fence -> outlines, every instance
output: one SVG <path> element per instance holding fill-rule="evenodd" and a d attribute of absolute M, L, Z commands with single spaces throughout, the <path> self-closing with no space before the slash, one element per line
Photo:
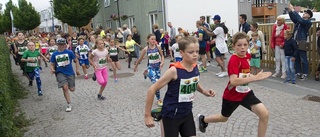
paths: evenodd
<path fill-rule="evenodd" d="M 320 56 L 317 52 L 317 39 L 316 32 L 317 28 L 320 24 L 320 21 L 316 21 L 312 22 L 312 25 L 309 31 L 309 35 L 310 49 L 307 53 L 308 60 L 309 64 L 309 73 L 310 75 L 314 75 L 319 63 L 320 63 Z M 259 30 L 261 30 L 265 35 L 265 37 L 267 53 L 263 55 L 261 63 L 261 67 L 263 68 L 274 69 L 275 67 L 275 60 L 273 51 L 271 49 L 270 44 L 270 40 L 274 23 L 270 24 L 259 24 Z M 293 30 L 293 23 L 287 23 L 285 24 L 289 25 L 291 30 Z"/>

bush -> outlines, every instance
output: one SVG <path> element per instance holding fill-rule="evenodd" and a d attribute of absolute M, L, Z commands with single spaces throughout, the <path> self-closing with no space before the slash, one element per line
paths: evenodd
<path fill-rule="evenodd" d="M 0 36 L 0 63 L 1 61 L 0 70 L 0 124 L 0 130 L 1 136 L 6 137 L 11 137 L 22 136 L 22 126 L 20 125 L 28 125 L 30 122 L 24 118 L 24 113 L 19 112 L 17 108 L 18 105 L 17 100 L 22 98 L 26 96 L 26 92 L 25 92 L 20 84 L 20 83 L 16 76 L 13 75 L 11 67 L 11 62 L 10 57 L 9 50 L 6 43 L 4 38 Z"/>

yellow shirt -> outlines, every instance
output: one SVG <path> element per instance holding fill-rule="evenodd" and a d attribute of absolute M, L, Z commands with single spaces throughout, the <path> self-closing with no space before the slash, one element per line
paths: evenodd
<path fill-rule="evenodd" d="M 126 43 L 126 48 L 129 52 L 133 52 L 134 50 L 134 45 L 137 43 L 133 40 L 129 40 L 131 41 L 127 40 Z"/>
<path fill-rule="evenodd" d="M 36 42 L 35 44 L 35 48 L 38 49 L 40 48 L 40 43 Z"/>
<path fill-rule="evenodd" d="M 102 37 L 106 36 L 104 30 L 101 30 L 100 34 L 100 38 L 104 38 Z"/>

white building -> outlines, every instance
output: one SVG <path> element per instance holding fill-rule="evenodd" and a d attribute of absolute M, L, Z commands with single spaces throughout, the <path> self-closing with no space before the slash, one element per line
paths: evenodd
<path fill-rule="evenodd" d="M 60 26 L 60 27 L 62 26 L 62 22 L 54 17 L 53 18 L 53 24 L 52 21 L 52 11 L 51 6 L 50 8 L 43 10 L 40 12 L 40 17 L 41 15 L 40 19 L 41 23 L 39 26 L 39 32 L 52 32 L 53 30 L 53 26 Z M 55 30 L 57 29 L 55 28 L 54 28 Z"/>

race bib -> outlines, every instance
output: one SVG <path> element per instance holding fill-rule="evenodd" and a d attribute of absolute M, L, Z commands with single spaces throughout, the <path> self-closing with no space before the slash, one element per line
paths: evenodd
<path fill-rule="evenodd" d="M 134 51 L 134 45 L 130 45 L 127 47 L 128 51 Z"/>
<path fill-rule="evenodd" d="M 155 64 L 160 62 L 160 55 L 157 51 L 156 53 L 152 53 L 148 54 L 149 60 L 149 64 Z"/>
<path fill-rule="evenodd" d="M 60 54 L 62 55 L 57 55 L 56 58 L 56 60 L 58 67 L 63 67 L 70 64 L 69 55 L 67 54 Z"/>
<path fill-rule="evenodd" d="M 49 51 L 50 56 L 51 55 L 56 51 L 58 50 L 55 48 L 50 48 Z"/>
<path fill-rule="evenodd" d="M 23 54 L 27 49 L 27 47 L 18 47 L 18 53 L 19 55 L 23 55 Z"/>
<path fill-rule="evenodd" d="M 99 57 L 99 62 L 98 63 L 99 67 L 103 67 L 107 66 L 107 59 L 105 57 L 101 57 L 100 59 Z"/>
<path fill-rule="evenodd" d="M 114 56 L 118 55 L 117 48 L 110 48 L 109 52 L 110 54 L 110 56 Z"/>
<path fill-rule="evenodd" d="M 250 84 L 248 83 L 249 84 L 245 84 L 237 86 L 236 87 L 236 91 L 240 93 L 246 93 L 250 91 L 251 91 L 251 90 L 248 85 Z M 250 77 L 250 73 L 239 73 L 239 78 L 243 78 Z"/>
<path fill-rule="evenodd" d="M 88 50 L 85 48 L 81 48 L 79 49 L 80 51 L 79 50 L 80 55 L 84 55 L 88 54 Z"/>
<path fill-rule="evenodd" d="M 199 80 L 199 76 L 197 76 L 187 79 L 181 79 L 180 82 L 179 94 L 179 98 L 178 102 L 191 102 L 193 101 L 195 96 L 195 92 L 197 88 L 197 85 Z"/>
<path fill-rule="evenodd" d="M 32 62 L 27 62 L 26 66 L 31 67 L 37 67 L 38 65 L 38 61 L 37 57 L 29 57 L 26 59 L 31 59 L 36 61 Z"/>

